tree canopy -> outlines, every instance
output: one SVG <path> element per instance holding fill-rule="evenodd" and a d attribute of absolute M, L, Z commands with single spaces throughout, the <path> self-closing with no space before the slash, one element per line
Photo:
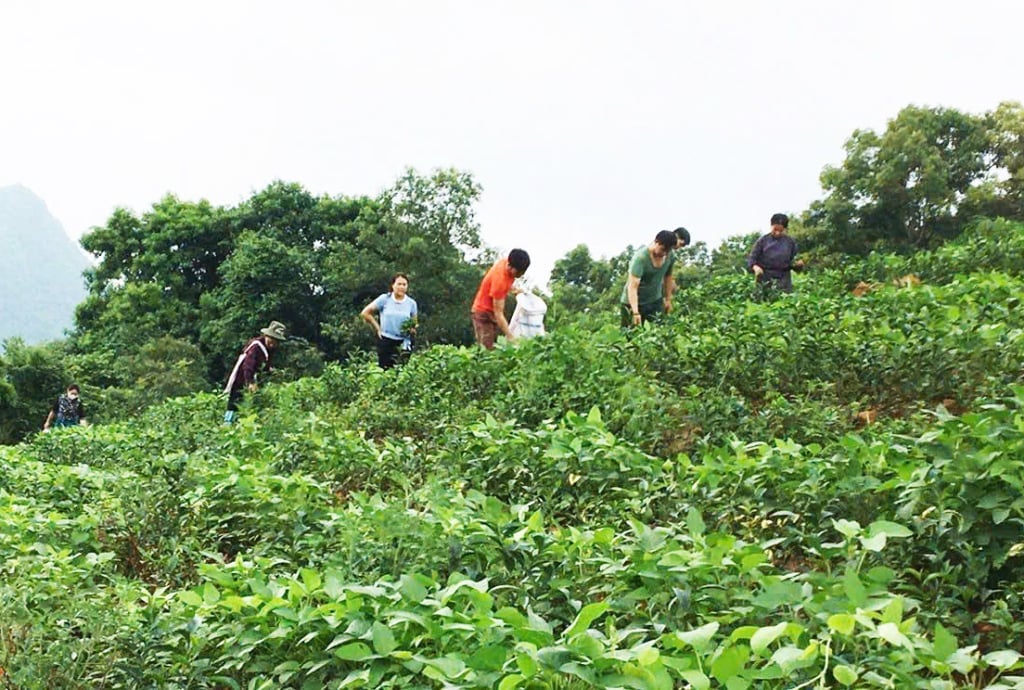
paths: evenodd
<path fill-rule="evenodd" d="M 964 113 L 952 108 L 907 106 L 879 133 L 872 130 L 856 130 L 845 145 L 846 158 L 841 165 L 826 167 L 820 179 L 826 196 L 812 206 L 807 220 L 819 229 L 819 238 L 833 250 L 862 253 L 879 246 L 922 248 L 959 234 L 969 221 L 980 215 L 996 215 L 1014 219 L 1024 218 L 1024 169 L 1024 111 L 1019 103 L 1003 103 L 994 111 L 980 115 Z"/>

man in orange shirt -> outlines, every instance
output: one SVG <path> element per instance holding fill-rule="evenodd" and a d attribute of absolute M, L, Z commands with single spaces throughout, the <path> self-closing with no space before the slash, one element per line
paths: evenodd
<path fill-rule="evenodd" d="M 530 264 L 530 258 L 527 252 L 521 249 L 513 249 L 506 259 L 499 259 L 488 271 L 482 281 L 475 297 L 472 308 L 472 318 L 476 341 L 487 349 L 493 349 L 499 331 L 510 340 L 514 340 L 504 313 L 505 298 L 512 287 L 514 280 L 525 273 Z"/>

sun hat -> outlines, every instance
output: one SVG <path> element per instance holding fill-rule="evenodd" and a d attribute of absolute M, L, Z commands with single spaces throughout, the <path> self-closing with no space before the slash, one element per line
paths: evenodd
<path fill-rule="evenodd" d="M 261 334 L 279 341 L 283 341 L 287 339 L 286 328 L 283 324 L 277 321 L 271 321 L 269 325 L 265 328 L 261 329 Z"/>

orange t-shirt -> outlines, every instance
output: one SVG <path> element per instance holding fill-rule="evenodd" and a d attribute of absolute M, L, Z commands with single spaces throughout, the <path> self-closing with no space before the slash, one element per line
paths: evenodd
<path fill-rule="evenodd" d="M 472 308 L 472 312 L 494 313 L 494 300 L 505 298 L 512 286 L 515 279 L 510 270 L 507 259 L 500 259 L 489 269 L 482 281 L 474 300 Z"/>

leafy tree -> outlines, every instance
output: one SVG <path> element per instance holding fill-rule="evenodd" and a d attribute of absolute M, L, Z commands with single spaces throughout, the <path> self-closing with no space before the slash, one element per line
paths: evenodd
<path fill-rule="evenodd" d="M 846 144 L 846 159 L 840 167 L 827 167 L 820 178 L 827 196 L 812 206 L 811 219 L 823 229 L 824 239 L 835 251 L 862 253 L 876 246 L 925 248 L 935 241 L 955 236 L 978 214 L 995 212 L 1018 218 L 1024 209 L 1020 204 L 1022 117 L 1019 104 L 1003 103 L 996 111 L 979 117 L 953 109 L 907 106 L 879 133 L 869 130 L 856 130 Z"/>
<path fill-rule="evenodd" d="M 581 244 L 570 250 L 563 258 L 556 261 L 551 276 L 550 287 L 552 296 L 549 312 L 549 322 L 552 327 L 578 322 L 585 314 L 606 313 L 609 319 L 617 318 L 617 310 L 630 260 L 636 248 L 629 246 L 619 254 L 608 259 L 594 259 L 586 245 Z"/>
<path fill-rule="evenodd" d="M 1015 102 L 1004 102 L 988 115 L 987 119 L 991 140 L 993 171 L 990 184 L 995 189 L 988 202 L 988 207 L 978 209 L 989 216 L 999 216 L 1013 220 L 1024 220 L 1024 107 Z"/>
<path fill-rule="evenodd" d="M 472 208 L 481 190 L 468 173 L 449 169 L 421 175 L 411 168 L 377 198 L 316 197 L 295 183 L 275 182 L 234 208 L 212 207 L 208 202 L 188 203 L 168 195 L 140 217 L 122 208 L 83 239 L 83 246 L 99 259 L 97 266 L 88 274 L 89 296 L 78 308 L 74 348 L 81 355 L 112 349 L 119 357 L 132 357 L 142 346 L 167 336 L 200 346 L 209 379 L 220 381 L 239 347 L 271 318 L 285 322 L 290 332 L 331 358 L 342 358 L 353 349 L 374 344 L 357 316 L 366 302 L 387 289 L 394 272 L 408 272 L 421 312 L 421 334 L 430 342 L 468 342 L 472 336 L 467 314 L 482 269 L 466 261 L 466 252 L 479 249 L 479 228 Z M 118 379 L 112 385 L 126 387 L 130 381 Z"/>
<path fill-rule="evenodd" d="M 40 345 L 27 345 L 19 338 L 12 338 L 4 342 L 4 352 L 0 359 L 0 443 L 15 443 L 34 431 L 40 429 L 52 402 L 69 384 L 65 363 L 66 354 L 61 343 L 51 343 Z"/>
<path fill-rule="evenodd" d="M 479 226 L 475 218 L 474 205 L 483 190 L 468 172 L 459 171 L 453 168 L 436 170 L 429 176 L 420 175 L 415 169 L 409 167 L 396 182 L 380 196 L 380 200 L 385 213 L 400 223 L 416 227 L 419 233 L 430 243 L 439 246 L 451 246 L 467 249 L 474 249 L 480 247 Z"/>

